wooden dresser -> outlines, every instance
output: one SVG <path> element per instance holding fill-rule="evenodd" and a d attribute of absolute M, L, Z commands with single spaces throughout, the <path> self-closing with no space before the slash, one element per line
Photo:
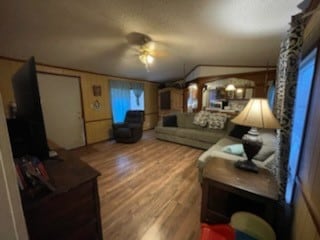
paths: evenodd
<path fill-rule="evenodd" d="M 101 174 L 77 158 L 67 151 L 59 150 L 59 158 L 64 160 L 49 160 L 44 163 L 51 181 L 57 190 L 44 195 L 44 196 L 33 199 L 27 198 L 22 195 L 22 200 L 26 222 L 30 239 L 60 239 L 102 239 L 102 235 L 100 213 L 100 208 L 97 184 L 97 177 Z"/>

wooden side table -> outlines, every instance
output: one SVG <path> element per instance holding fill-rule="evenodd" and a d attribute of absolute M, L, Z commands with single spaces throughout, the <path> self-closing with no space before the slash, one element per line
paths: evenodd
<path fill-rule="evenodd" d="M 234 162 L 232 161 L 219 158 L 213 158 L 208 161 L 203 172 L 201 218 L 201 222 L 216 223 L 229 223 L 232 214 L 239 211 L 246 211 L 258 215 L 274 226 L 275 223 L 276 205 L 278 198 L 278 186 L 272 174 L 265 169 L 259 169 L 259 173 L 248 172 L 234 167 Z"/>

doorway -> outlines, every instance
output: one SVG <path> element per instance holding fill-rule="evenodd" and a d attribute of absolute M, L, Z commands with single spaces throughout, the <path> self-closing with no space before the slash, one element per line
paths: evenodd
<path fill-rule="evenodd" d="M 78 77 L 55 75 L 53 74 L 39 73 L 37 74 L 40 96 L 41 102 L 47 137 L 49 140 L 66 149 L 72 149 L 85 145 L 84 125 L 83 120 L 79 79 Z"/>

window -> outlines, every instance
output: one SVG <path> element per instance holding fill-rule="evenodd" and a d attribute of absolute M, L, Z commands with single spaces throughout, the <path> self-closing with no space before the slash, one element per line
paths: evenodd
<path fill-rule="evenodd" d="M 304 130 L 310 95 L 314 72 L 315 64 L 317 49 L 314 49 L 302 62 L 300 65 L 297 85 L 293 119 L 293 126 L 291 136 L 290 151 L 289 160 L 288 179 L 286 189 L 286 202 L 291 204 L 293 192 L 295 179 L 297 171 L 300 155 L 300 149 L 301 149 Z"/>
<path fill-rule="evenodd" d="M 135 82 L 132 83 L 127 81 L 115 80 L 111 80 L 110 83 L 110 90 L 111 104 L 113 121 L 114 123 L 123 122 L 125 118 L 125 115 L 128 110 L 144 110 L 144 84 Z"/>
<path fill-rule="evenodd" d="M 130 92 L 130 110 L 144 110 L 144 92 L 143 90 L 141 94 L 138 98 L 135 94 L 133 89 L 131 89 Z"/>

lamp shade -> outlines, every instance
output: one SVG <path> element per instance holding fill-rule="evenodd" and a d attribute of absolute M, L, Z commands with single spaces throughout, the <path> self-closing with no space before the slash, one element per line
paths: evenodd
<path fill-rule="evenodd" d="M 238 116 L 231 120 L 233 123 L 246 126 L 260 128 L 266 128 L 273 129 L 280 128 L 280 125 L 278 121 L 274 116 L 269 106 L 267 99 L 259 98 L 252 98 L 245 107 L 239 114 Z"/>
<path fill-rule="evenodd" d="M 228 84 L 225 89 L 227 91 L 235 91 L 236 89 L 234 85 L 232 84 Z"/>

